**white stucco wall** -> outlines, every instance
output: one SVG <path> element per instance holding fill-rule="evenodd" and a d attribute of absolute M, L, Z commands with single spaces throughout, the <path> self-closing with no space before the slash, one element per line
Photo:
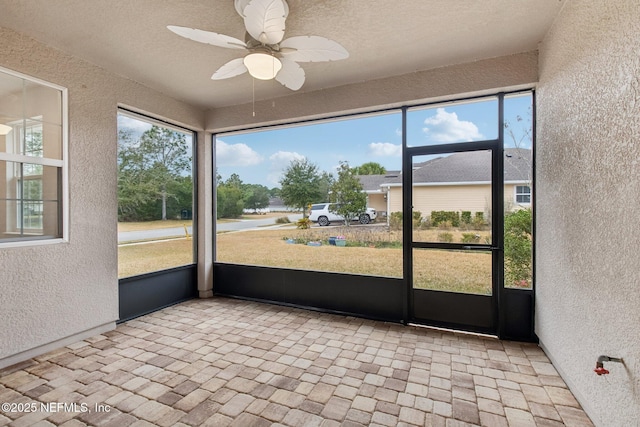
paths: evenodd
<path fill-rule="evenodd" d="M 537 104 L 536 305 L 536 333 L 550 358 L 597 426 L 632 426 L 640 422 L 640 277 L 638 248 L 640 243 L 640 110 L 640 4 L 635 0 L 602 1 L 598 0 L 569 0 L 541 45 Z M 599 377 L 592 371 L 600 354 L 624 358 L 625 364 L 605 363 L 611 374 Z"/>
<path fill-rule="evenodd" d="M 0 66 L 69 88 L 69 149 L 70 239 L 68 243 L 50 245 L 0 249 L 0 367 L 14 363 L 29 356 L 83 336 L 114 327 L 114 321 L 118 318 L 116 157 L 117 143 L 116 117 L 118 104 L 121 103 L 195 129 L 203 129 L 204 113 L 131 81 L 109 73 L 100 68 L 47 47 L 10 30 L 0 28 Z M 202 270 L 202 278 L 210 273 Z M 198 154 L 207 154 L 201 148 Z"/>

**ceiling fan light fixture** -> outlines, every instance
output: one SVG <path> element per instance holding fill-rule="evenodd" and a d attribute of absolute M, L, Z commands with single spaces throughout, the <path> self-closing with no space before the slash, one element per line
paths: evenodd
<path fill-rule="evenodd" d="M 274 79 L 277 74 L 282 68 L 282 64 L 280 60 L 274 56 L 266 53 L 252 53 L 244 57 L 243 61 L 250 75 L 257 79 L 266 80 Z"/>
<path fill-rule="evenodd" d="M 6 135 L 14 129 L 10 126 L 4 125 L 5 124 L 0 124 L 0 135 Z"/>

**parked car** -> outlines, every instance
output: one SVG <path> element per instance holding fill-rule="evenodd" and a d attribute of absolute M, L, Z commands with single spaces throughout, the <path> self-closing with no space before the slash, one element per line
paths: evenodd
<path fill-rule="evenodd" d="M 309 218 L 312 222 L 316 222 L 321 226 L 327 226 L 333 221 L 344 221 L 345 218 L 330 210 L 331 203 L 325 202 L 326 203 L 312 204 L 309 213 Z M 377 218 L 377 214 L 374 208 L 367 208 L 366 211 L 351 219 L 354 221 L 358 221 L 362 224 L 368 224 Z"/>

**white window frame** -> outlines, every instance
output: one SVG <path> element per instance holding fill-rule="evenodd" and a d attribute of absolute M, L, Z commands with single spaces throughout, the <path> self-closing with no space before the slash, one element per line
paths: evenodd
<path fill-rule="evenodd" d="M 514 202 L 518 205 L 527 205 L 527 206 L 531 204 L 531 195 L 532 197 L 531 185 L 523 184 L 518 184 L 514 186 Z M 524 195 L 529 196 L 529 202 L 519 202 L 518 200 L 518 196 L 526 196 Z M 518 192 L 518 187 L 523 187 L 528 188 L 528 192 Z"/>
<path fill-rule="evenodd" d="M 62 218 L 58 219 L 61 225 L 62 229 L 61 237 L 49 238 L 45 236 L 39 237 L 37 236 L 3 242 L 0 242 L 0 248 L 31 246 L 57 244 L 69 241 L 69 195 L 68 172 L 68 89 L 64 87 L 24 74 L 15 71 L 0 67 L 0 72 L 15 77 L 53 89 L 58 90 L 61 94 L 61 155 L 62 159 L 56 159 L 41 157 L 30 156 L 21 154 L 0 152 L 0 160 L 22 164 L 26 163 L 39 165 L 56 167 L 61 169 L 61 193 L 59 202 L 61 206 L 61 212 Z M 33 118 L 22 117 L 23 123 Z"/>

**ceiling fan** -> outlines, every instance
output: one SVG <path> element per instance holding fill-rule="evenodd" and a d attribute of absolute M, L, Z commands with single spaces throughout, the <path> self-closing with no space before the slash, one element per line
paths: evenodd
<path fill-rule="evenodd" d="M 247 72 L 256 79 L 266 80 L 275 79 L 290 90 L 298 90 L 305 82 L 305 72 L 297 62 L 319 62 L 346 59 L 349 55 L 345 48 L 335 41 L 319 36 L 300 36 L 284 39 L 285 21 L 289 11 L 286 0 L 234 0 L 236 10 L 243 19 L 246 30 L 245 41 L 219 33 L 171 25 L 166 28 L 179 35 L 195 41 L 220 47 L 243 50 L 248 53 L 243 57 L 232 60 L 221 66 L 211 77 L 214 80 L 231 78 Z"/>

